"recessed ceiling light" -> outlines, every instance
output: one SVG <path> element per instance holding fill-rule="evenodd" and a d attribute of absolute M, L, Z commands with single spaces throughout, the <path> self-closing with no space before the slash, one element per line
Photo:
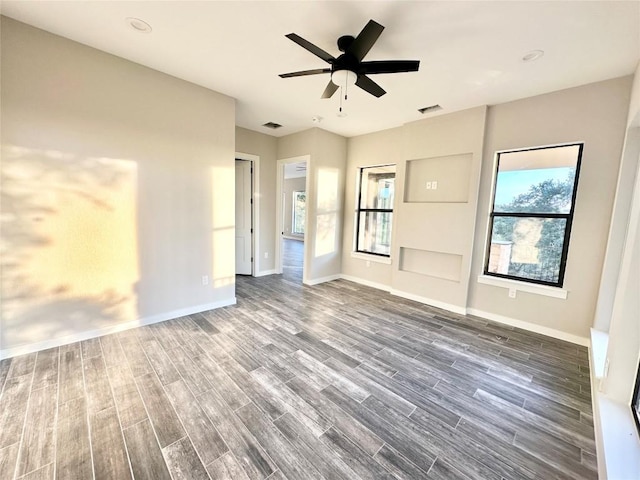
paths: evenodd
<path fill-rule="evenodd" d="M 135 30 L 140 33 L 151 33 L 152 27 L 146 22 L 138 18 L 130 17 L 126 17 L 126 21 L 129 26 Z"/>
<path fill-rule="evenodd" d="M 540 58 L 544 55 L 544 51 L 540 50 L 532 50 L 524 55 L 522 58 L 522 61 L 527 62 L 529 62 L 534 61 Z"/>

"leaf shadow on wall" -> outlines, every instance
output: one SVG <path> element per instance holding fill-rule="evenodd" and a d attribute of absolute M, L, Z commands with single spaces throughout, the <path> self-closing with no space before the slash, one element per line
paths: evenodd
<path fill-rule="evenodd" d="M 2 277 L 1 292 L 2 297 L 0 343 L 2 349 L 99 329 L 119 321 L 136 318 L 136 284 L 139 280 L 136 223 L 136 198 L 137 164 L 129 160 L 99 157 L 87 157 L 57 151 L 2 145 L 0 246 L 2 254 L 0 265 Z"/>

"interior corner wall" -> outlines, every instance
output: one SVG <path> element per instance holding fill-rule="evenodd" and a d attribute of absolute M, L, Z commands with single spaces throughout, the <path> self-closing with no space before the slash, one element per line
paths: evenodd
<path fill-rule="evenodd" d="M 469 305 L 472 309 L 587 338 L 593 320 L 616 185 L 618 171 L 626 125 L 631 83 L 631 77 L 623 77 L 489 107 L 488 111 L 483 165 L 477 217 Z M 475 278 L 483 271 L 484 249 L 493 177 L 495 151 L 557 144 L 569 142 L 584 142 L 572 230 L 563 288 L 569 292 L 566 300 L 518 291 L 517 298 L 509 298 L 507 288 L 481 284 Z"/>
<path fill-rule="evenodd" d="M 235 104 L 234 99 L 15 21 L 2 16 L 1 32 L 2 200 L 2 308 L 0 346 L 3 356 L 44 348 L 148 322 L 162 320 L 235 302 L 234 227 L 234 157 Z"/>
<path fill-rule="evenodd" d="M 278 138 L 277 156 L 278 160 L 308 155 L 310 159 L 307 169 L 308 184 L 307 197 L 307 219 L 305 239 L 305 283 L 317 283 L 341 275 L 342 245 L 342 221 L 344 205 L 344 188 L 347 153 L 347 139 L 339 135 L 317 128 L 312 129 Z"/>
<path fill-rule="evenodd" d="M 236 152 L 244 153 L 258 156 L 260 164 L 258 193 L 259 197 L 259 246 L 258 250 L 260 271 L 255 273 L 259 275 L 263 272 L 272 272 L 275 268 L 275 245 L 276 215 L 275 211 L 276 199 L 276 170 L 277 138 L 269 135 L 242 128 L 237 126 L 235 132 Z M 268 258 L 264 257 L 266 253 Z"/>

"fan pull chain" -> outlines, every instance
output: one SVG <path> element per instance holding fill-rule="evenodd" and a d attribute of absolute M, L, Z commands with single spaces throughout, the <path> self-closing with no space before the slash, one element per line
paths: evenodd
<path fill-rule="evenodd" d="M 339 115 L 342 114 L 343 109 L 342 108 L 342 92 L 343 88 L 341 85 L 340 90 L 341 88 L 340 100 L 339 111 Z"/>

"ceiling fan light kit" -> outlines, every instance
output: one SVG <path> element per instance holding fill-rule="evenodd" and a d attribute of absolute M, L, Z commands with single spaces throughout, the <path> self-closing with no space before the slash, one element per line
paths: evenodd
<path fill-rule="evenodd" d="M 293 32 L 285 36 L 326 62 L 330 64 L 330 68 L 309 70 L 280 74 L 280 78 L 285 78 L 330 73 L 332 77 L 320 98 L 331 98 L 338 88 L 346 88 L 350 85 L 355 85 L 378 98 L 385 94 L 385 90 L 366 75 L 389 73 L 410 72 L 418 71 L 420 62 L 416 60 L 363 61 L 363 59 L 378 39 L 385 27 L 371 19 L 356 37 L 348 35 L 341 36 L 337 42 L 338 48 L 342 53 L 337 58 Z"/>

